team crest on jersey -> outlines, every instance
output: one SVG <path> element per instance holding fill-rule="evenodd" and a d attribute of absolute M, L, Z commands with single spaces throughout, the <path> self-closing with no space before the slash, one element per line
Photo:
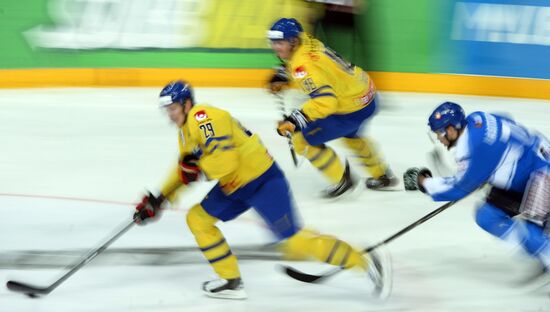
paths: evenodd
<path fill-rule="evenodd" d="M 208 117 L 208 116 L 204 110 L 201 110 L 194 114 L 194 118 L 199 122 L 206 120 Z"/>
<path fill-rule="evenodd" d="M 307 75 L 307 71 L 306 71 L 304 66 L 300 66 L 295 69 L 293 74 L 294 78 L 300 79 L 306 77 Z"/>

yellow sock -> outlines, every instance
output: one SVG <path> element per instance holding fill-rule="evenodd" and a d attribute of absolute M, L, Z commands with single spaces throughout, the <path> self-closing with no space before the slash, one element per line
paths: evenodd
<path fill-rule="evenodd" d="M 367 264 L 361 252 L 353 248 L 347 243 L 332 236 L 318 234 L 309 230 L 301 230 L 286 241 L 282 249 L 289 258 L 298 259 L 303 259 L 312 258 L 332 265 L 341 266 L 347 269 L 352 268 L 357 268 L 366 269 Z"/>
<path fill-rule="evenodd" d="M 297 133 L 293 135 L 293 144 L 296 152 L 301 155 L 307 158 L 311 163 L 314 166 L 326 177 L 333 183 L 338 183 L 341 179 L 345 170 L 338 156 L 333 149 L 325 145 L 317 146 L 312 146 L 307 143 L 301 133 Z"/>
<path fill-rule="evenodd" d="M 373 143 L 369 139 L 365 138 L 343 138 L 344 142 L 354 153 L 357 158 L 371 176 L 375 178 L 378 178 L 386 173 L 387 166 L 383 163 Z"/>
<path fill-rule="evenodd" d="M 196 240 L 198 246 L 215 271 L 221 278 L 228 279 L 232 279 L 240 277 L 240 273 L 236 256 L 232 254 L 231 250 L 220 230 L 214 224 L 219 220 L 211 216 L 204 210 L 199 203 L 191 208 L 187 215 L 187 223 Z"/>

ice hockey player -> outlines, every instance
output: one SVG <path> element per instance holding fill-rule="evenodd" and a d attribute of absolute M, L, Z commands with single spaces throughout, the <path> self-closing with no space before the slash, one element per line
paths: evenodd
<path fill-rule="evenodd" d="M 136 208 L 134 219 L 140 225 L 149 219 L 158 216 L 161 205 L 175 197 L 177 191 L 185 189 L 188 184 L 196 182 L 202 173 L 207 179 L 219 181 L 199 204 L 194 205 L 187 214 L 187 223 L 202 253 L 220 278 L 203 283 L 203 292 L 212 297 L 234 299 L 246 298 L 236 256 L 232 252 L 222 233 L 215 225 L 219 220 L 226 222 L 231 220 L 253 207 L 281 242 L 283 251 L 292 258 L 312 258 L 333 265 L 364 270 L 380 291 L 382 291 L 384 278 L 382 269 L 384 260 L 374 254 L 364 255 L 347 243 L 332 236 L 322 235 L 302 228 L 297 219 L 297 214 L 287 180 L 256 134 L 252 133 L 245 128 L 226 111 L 210 106 L 195 103 L 191 86 L 183 81 L 175 81 L 165 86 L 160 93 L 160 106 L 166 110 L 170 119 L 178 128 L 180 158 L 176 167 L 163 185 L 160 194 L 147 194 Z"/>
<path fill-rule="evenodd" d="M 360 68 L 348 62 L 318 40 L 303 30 L 299 22 L 292 18 L 282 18 L 275 22 L 268 32 L 268 38 L 274 51 L 283 64 L 277 68 L 269 84 L 270 92 L 277 93 L 288 87 L 301 89 L 309 98 L 300 109 L 295 110 L 278 124 L 277 130 L 280 135 L 293 134 L 292 139 L 296 152 L 307 158 L 333 185 L 326 190 L 324 196 L 332 198 L 337 197 L 354 187 L 355 182 L 351 177 L 348 162 L 344 167 L 334 150 L 324 143 L 340 138 L 350 148 L 371 177 L 367 179 L 366 186 L 371 189 L 379 189 L 395 185 L 397 180 L 382 159 L 371 140 L 361 135 L 362 125 L 374 116 L 376 109 L 376 89 L 368 74 Z"/>
<path fill-rule="evenodd" d="M 446 102 L 437 107 L 429 117 L 429 125 L 432 131 L 437 134 L 439 141 L 448 148 L 454 148 L 457 165 L 457 174 L 451 177 L 433 177 L 427 168 L 409 168 L 404 175 L 405 189 L 410 190 L 419 190 L 429 195 L 436 201 L 455 201 L 461 199 L 485 184 L 492 186 L 485 200 L 478 208 L 475 216 L 476 222 L 482 229 L 506 242 L 516 245 L 521 245 L 526 252 L 540 261 L 541 267 L 548 271 L 550 264 L 550 143 L 540 134 L 534 134 L 508 117 L 482 112 L 474 112 L 466 117 L 463 108 L 456 103 Z"/>

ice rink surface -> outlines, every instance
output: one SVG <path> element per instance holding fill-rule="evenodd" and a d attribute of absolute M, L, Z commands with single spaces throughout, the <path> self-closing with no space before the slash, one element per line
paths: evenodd
<path fill-rule="evenodd" d="M 476 203 L 484 196 L 480 190 L 387 246 L 394 263 L 394 287 L 392 296 L 384 303 L 369 298 L 370 284 L 359 272 L 346 272 L 320 285 L 303 284 L 290 279 L 276 270 L 279 261 L 257 255 L 253 249 L 273 241 L 255 212 L 249 212 L 232 222 L 220 225 L 238 257 L 241 250 L 241 269 L 249 299 L 245 301 L 228 301 L 206 298 L 200 290 L 201 283 L 215 275 L 201 256 L 185 223 L 185 211 L 200 200 L 213 184 L 206 182 L 190 190 L 156 223 L 131 229 L 93 262 L 83 268 L 48 296 L 34 300 L 0 287 L 0 312 L 61 311 L 266 311 L 550 311 L 550 289 L 533 291 L 519 282 L 535 267 L 533 261 L 511 251 L 477 227 L 472 217 Z M 159 88 L 84 89 L 0 90 L 0 282 L 14 279 L 42 286 L 51 283 L 66 271 L 63 266 L 78 261 L 78 256 L 97 246 L 130 218 L 135 203 L 146 189 L 157 189 L 177 157 L 177 133 L 163 112 L 156 107 Z M 381 241 L 439 206 L 421 193 L 400 191 L 376 192 L 362 188 L 350 197 L 337 201 L 323 201 L 318 194 L 328 184 L 307 161 L 297 169 L 292 166 L 286 140 L 276 135 L 274 125 L 280 114 L 273 98 L 260 89 L 196 89 L 196 101 L 227 109 L 249 129 L 259 134 L 289 179 L 304 223 L 322 232 L 336 235 L 360 247 Z M 426 153 L 434 147 L 427 137 L 427 117 L 434 107 L 446 99 L 458 102 L 470 113 L 477 110 L 508 113 L 527 126 L 550 136 L 550 101 L 401 93 L 381 93 L 379 113 L 364 131 L 374 138 L 398 177 L 409 167 L 427 165 Z M 316 273 L 327 269 L 327 265 L 292 261 L 297 268 Z M 331 142 L 342 155 L 348 154 L 338 142 Z M 364 178 L 365 174 L 355 165 L 353 173 Z"/>

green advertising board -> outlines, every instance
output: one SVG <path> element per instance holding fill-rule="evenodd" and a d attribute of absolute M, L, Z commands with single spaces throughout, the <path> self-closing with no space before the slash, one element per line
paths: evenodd
<path fill-rule="evenodd" d="M 63 0 L 29 1 L 5 0 L 0 5 L 0 37 L 4 48 L 0 51 L 0 68 L 135 67 L 240 68 L 270 68 L 276 61 L 269 50 L 264 35 L 266 27 L 282 12 L 268 12 L 276 7 L 278 1 L 266 1 L 260 4 L 255 1 L 199 1 L 167 0 L 172 6 L 159 8 L 158 1 L 142 0 L 143 5 L 136 7 L 130 0 L 92 1 Z M 369 0 L 364 7 L 363 14 L 356 16 L 356 24 L 360 29 L 361 38 L 351 37 L 349 30 L 337 28 L 322 30 L 320 37 L 357 63 L 371 70 L 417 72 L 432 72 L 435 68 L 434 60 L 438 52 L 437 36 L 441 29 L 438 14 L 427 14 L 440 10 L 447 1 L 435 0 L 393 0 L 389 1 Z M 285 5 L 284 9 L 293 17 L 298 11 L 300 20 L 312 20 L 319 15 L 319 8 L 303 2 L 298 6 Z M 136 20 L 161 18 L 160 14 L 165 14 L 167 18 L 191 20 L 186 23 L 161 25 L 149 21 L 149 28 L 144 26 L 138 27 Z M 163 27 L 170 33 L 170 26 L 183 35 L 157 39 L 163 36 Z M 242 39 L 226 42 L 232 36 L 256 39 L 250 44 L 241 44 Z M 183 43 L 163 48 L 163 44 L 172 38 Z M 186 34 L 198 32 L 203 37 L 202 41 Z M 157 31 L 152 31 L 140 37 L 139 32 L 157 27 Z M 198 24 L 208 28 L 208 33 L 200 32 Z M 127 43 L 111 44 L 122 38 L 126 37 Z M 173 16 L 173 10 L 184 10 L 181 15 Z M 140 43 L 147 40 L 158 46 L 149 46 Z M 113 36 L 111 41 L 99 39 Z M 152 12 L 144 17 L 142 11 Z M 124 10 L 135 13 L 119 13 Z M 242 31 L 247 28 L 255 30 Z"/>
<path fill-rule="evenodd" d="M 300 0 L 138 0 L 53 0 L 33 1 L 5 0 L 0 3 L 0 69 L 97 69 L 164 68 L 211 69 L 269 69 L 278 61 L 270 50 L 265 35 L 266 30 L 273 21 L 281 17 L 294 17 L 301 21 L 307 31 L 315 33 L 328 45 L 369 72 L 448 74 L 549 79 L 550 34 L 549 27 L 550 6 L 544 1 L 528 0 L 363 0 L 359 14 L 353 16 L 353 28 L 332 25 L 319 27 L 323 11 L 322 5 Z M 408 82 L 407 90 L 422 89 Z M 23 80 L 26 73 L 18 72 Z M 406 76 L 409 81 L 417 78 Z"/>
<path fill-rule="evenodd" d="M 284 12 L 304 20 L 320 11 L 319 6 L 297 1 L 292 2 L 271 0 L 266 1 L 208 0 L 142 0 L 138 1 L 126 0 L 95 1 L 89 0 L 61 0 L 27 1 L 5 0 L 0 3 L 0 40 L 3 47 L 0 52 L 0 68 L 56 68 L 155 67 L 186 68 L 269 68 L 276 60 L 269 49 L 265 33 L 270 24 Z"/>

